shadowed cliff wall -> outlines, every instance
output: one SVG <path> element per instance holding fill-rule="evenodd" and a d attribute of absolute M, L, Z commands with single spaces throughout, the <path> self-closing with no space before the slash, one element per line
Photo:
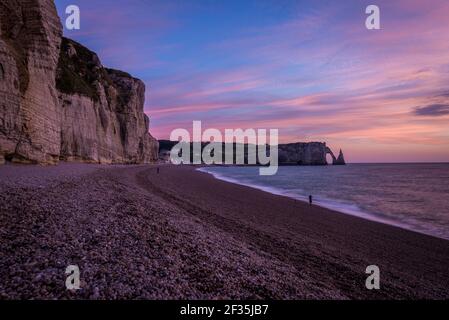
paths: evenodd
<path fill-rule="evenodd" d="M 57 164 L 60 160 L 102 163 L 147 163 L 158 160 L 158 143 L 148 132 L 149 120 L 143 111 L 145 87 L 142 82 L 123 72 L 104 68 L 96 54 L 76 42 L 62 38 L 62 28 L 53 0 L 2 0 L 0 4 L 0 164 L 6 160 L 25 163 Z"/>

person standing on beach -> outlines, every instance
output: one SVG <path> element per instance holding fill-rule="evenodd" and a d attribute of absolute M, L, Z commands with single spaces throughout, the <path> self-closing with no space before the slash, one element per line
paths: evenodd
<path fill-rule="evenodd" d="M 311 206 L 313 203 L 313 199 L 312 195 L 309 195 L 309 205 Z"/>

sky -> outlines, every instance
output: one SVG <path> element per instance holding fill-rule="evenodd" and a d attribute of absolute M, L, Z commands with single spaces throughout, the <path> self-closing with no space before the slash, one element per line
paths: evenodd
<path fill-rule="evenodd" d="M 449 162 L 449 0 L 358 0 L 338 1 L 316 0 L 303 1 L 228 0 L 164 1 L 142 0 L 55 0 L 63 24 L 66 18 L 65 9 L 68 5 L 78 5 L 81 12 L 81 30 L 64 30 L 65 36 L 80 42 L 98 54 L 104 66 L 123 70 L 144 81 L 147 89 L 145 111 L 150 118 L 150 133 L 158 139 L 168 139 L 172 130 L 179 128 L 192 129 L 192 121 L 202 121 L 203 128 L 232 129 L 279 129 L 281 142 L 314 141 L 326 142 L 336 153 L 341 148 L 349 162 Z M 365 27 L 366 7 L 374 3 L 380 8 L 381 30 L 369 30 Z"/>

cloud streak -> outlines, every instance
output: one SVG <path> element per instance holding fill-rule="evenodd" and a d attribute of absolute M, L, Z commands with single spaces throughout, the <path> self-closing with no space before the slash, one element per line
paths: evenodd
<path fill-rule="evenodd" d="M 420 107 L 416 107 L 415 111 L 414 111 L 416 115 L 421 116 L 426 116 L 439 117 L 449 115 L 449 104 L 434 104 Z"/>

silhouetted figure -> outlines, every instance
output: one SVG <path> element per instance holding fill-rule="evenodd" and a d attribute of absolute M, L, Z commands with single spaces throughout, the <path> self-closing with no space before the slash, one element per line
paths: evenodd
<path fill-rule="evenodd" d="M 160 168 L 158 166 L 157 168 L 157 174 L 161 173 L 160 172 Z"/>
<path fill-rule="evenodd" d="M 313 203 L 313 199 L 312 195 L 309 195 L 309 205 L 311 206 Z"/>

